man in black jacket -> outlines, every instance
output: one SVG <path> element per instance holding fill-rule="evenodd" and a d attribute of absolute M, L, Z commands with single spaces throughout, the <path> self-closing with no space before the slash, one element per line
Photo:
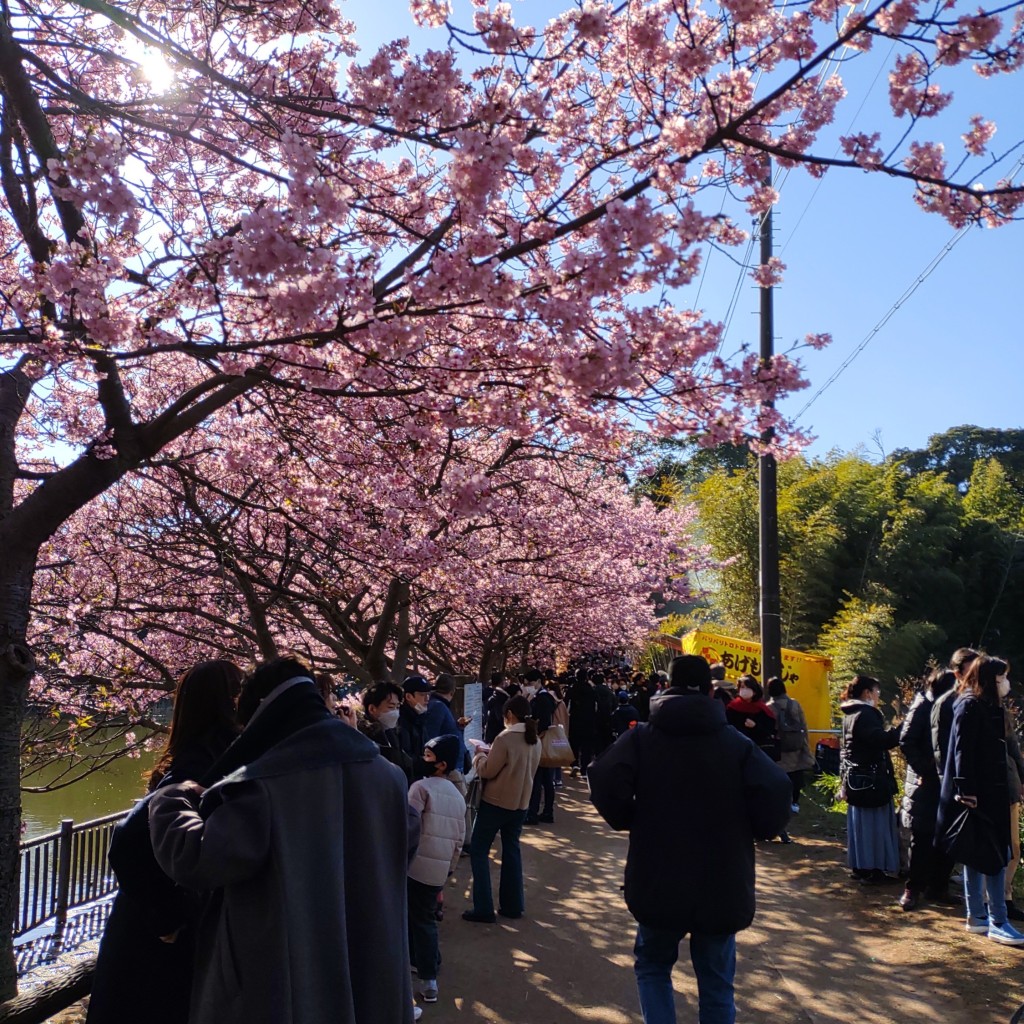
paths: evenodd
<path fill-rule="evenodd" d="M 553 811 L 555 795 L 555 767 L 538 767 L 525 820 L 526 825 L 554 822 Z M 552 725 L 557 704 L 553 695 L 547 690 L 545 681 L 540 670 L 531 669 L 525 673 L 526 686 L 523 693 L 530 701 L 531 715 L 537 722 L 538 735 L 542 736 Z M 543 795 L 543 809 L 541 809 L 541 799 Z"/>
<path fill-rule="evenodd" d="M 402 684 L 403 700 L 399 710 L 399 718 L 396 730 L 401 750 L 412 759 L 414 766 L 421 757 L 424 745 L 431 737 L 426 733 L 427 713 L 432 688 L 423 676 L 416 674 L 407 677 Z"/>
<path fill-rule="evenodd" d="M 711 680 L 708 663 L 697 655 L 682 655 L 672 661 L 670 687 L 652 702 L 650 720 L 625 733 L 589 769 L 592 802 L 613 829 L 630 831 L 630 841 L 625 872 L 625 899 L 639 925 L 634 950 L 639 1000 L 645 1024 L 675 1024 L 671 971 L 683 936 L 690 935 L 690 953 L 698 984 L 700 1024 L 733 1024 L 735 1017 L 733 982 L 736 964 L 736 933 L 752 924 L 755 908 L 754 839 L 769 839 L 784 830 L 790 814 L 791 786 L 787 775 L 747 738 L 727 725 L 723 704 L 710 698 Z"/>
<path fill-rule="evenodd" d="M 950 902 L 949 876 L 953 866 L 952 859 L 934 845 L 936 820 L 941 782 L 941 774 L 937 767 L 932 737 L 931 716 L 933 708 L 947 694 L 955 692 L 956 676 L 951 670 L 936 669 L 929 676 L 927 686 L 915 695 L 902 726 L 899 745 L 908 766 L 901 809 L 903 824 L 911 831 L 909 870 L 905 889 L 898 902 L 901 909 L 908 912 L 915 909 L 923 896 L 933 901 Z M 948 743 L 948 728 L 944 739 Z"/>
<path fill-rule="evenodd" d="M 590 678 L 593 685 L 594 696 L 596 704 L 595 747 L 595 756 L 599 755 L 610 746 L 613 740 L 612 725 L 612 717 L 617 706 L 617 699 L 605 680 L 604 672 L 593 672 Z"/>

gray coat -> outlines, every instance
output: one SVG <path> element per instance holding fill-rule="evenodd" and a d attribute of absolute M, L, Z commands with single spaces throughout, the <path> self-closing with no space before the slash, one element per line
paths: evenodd
<path fill-rule="evenodd" d="M 809 736 L 804 712 L 800 704 L 792 697 L 786 695 L 770 699 L 768 705 L 775 713 L 782 748 L 787 745 L 783 738 L 783 733 L 798 732 L 802 741 L 799 749 L 794 750 L 781 749 L 779 767 L 788 774 L 815 768 L 815 761 L 809 746 Z"/>
<path fill-rule="evenodd" d="M 1008 710 L 1004 709 L 1008 780 L 1011 805 L 1021 803 L 1022 797 L 1022 782 L 1024 782 L 1024 757 L 1022 757 L 1020 742 L 1016 729 L 1016 723 Z"/>
<path fill-rule="evenodd" d="M 373 742 L 334 718 L 301 729 L 203 793 L 195 784 L 172 785 L 154 795 L 149 813 L 154 851 L 161 868 L 180 885 L 215 892 L 201 927 L 189 1024 L 409 1024 L 413 1018 L 403 879 L 407 863 L 406 777 L 384 760 Z"/>

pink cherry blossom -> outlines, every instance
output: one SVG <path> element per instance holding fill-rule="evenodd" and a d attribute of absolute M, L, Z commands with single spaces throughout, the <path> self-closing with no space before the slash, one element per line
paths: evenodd
<path fill-rule="evenodd" d="M 112 716 L 133 724 L 188 660 L 214 651 L 245 658 L 297 645 L 341 672 L 394 672 L 411 660 L 476 669 L 511 651 L 547 651 L 564 644 L 639 643 L 654 619 L 650 593 L 685 586 L 686 571 L 706 558 L 687 538 L 687 510 L 656 510 L 628 493 L 638 435 L 753 444 L 769 426 L 779 455 L 806 440 L 766 405 L 805 383 L 794 356 L 723 355 L 721 311 L 689 309 L 682 286 L 697 279 L 710 245 L 743 251 L 748 227 L 722 214 L 723 191 L 757 214 L 777 200 L 764 178 L 767 160 L 813 175 L 848 170 L 904 179 L 920 205 L 956 224 L 1001 224 L 1020 215 L 1023 194 L 1005 155 L 1019 152 L 1016 136 L 995 153 L 985 102 L 963 136 L 940 115 L 966 67 L 978 73 L 994 108 L 1024 59 L 1022 3 L 984 10 L 954 1 L 934 9 L 905 0 L 851 12 L 835 0 L 791 6 L 749 0 L 703 5 L 654 0 L 567 2 L 541 25 L 526 24 L 528 5 L 472 0 L 468 24 L 447 0 L 415 0 L 394 10 L 393 39 L 370 49 L 332 0 L 276 0 L 270 5 L 168 6 L 141 0 L 122 10 L 39 1 L 0 13 L 17 47 L 0 76 L 7 144 L 0 174 L 0 327 L 5 369 L 0 384 L 3 583 L 4 683 L 75 725 Z M 860 101 L 842 80 L 877 35 L 884 35 L 891 110 L 836 144 L 831 126 L 850 123 Z M 18 705 L 5 727 L 0 785 L 16 805 Z M 175 73 L 164 92 L 139 73 L 139 39 Z M 0 943 L 0 999 L 13 972 L 11 948 Z M 0 908 L 13 920 L 13 888 L 0 880 Z M 779 262 L 753 274 L 761 287 L 779 281 Z M 806 324 L 817 345 L 829 324 Z"/>

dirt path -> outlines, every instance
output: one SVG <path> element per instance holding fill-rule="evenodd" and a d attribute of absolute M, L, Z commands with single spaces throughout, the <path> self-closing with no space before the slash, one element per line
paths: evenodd
<path fill-rule="evenodd" d="M 1024 997 L 1024 951 L 1001 947 L 963 931 L 960 909 L 951 907 L 905 914 L 896 907 L 897 886 L 866 890 L 848 879 L 840 841 L 813 807 L 794 824 L 795 845 L 763 844 L 759 847 L 759 912 L 754 926 L 739 936 L 738 1019 L 743 1024 L 913 1024 L 940 1021 L 950 1024 L 1005 1024 Z M 462 860 L 455 885 L 446 891 L 447 913 L 440 930 L 443 955 L 439 1003 L 425 1007 L 421 1024 L 559 1024 L 582 1021 L 598 1024 L 630 1024 L 640 1021 L 633 978 L 631 950 L 634 926 L 619 893 L 627 837 L 611 833 L 591 807 L 583 784 L 568 779 L 559 796 L 555 825 L 529 829 L 524 834 L 524 866 L 527 873 L 527 918 L 491 926 L 468 924 L 460 919 L 469 875 L 468 861 Z M 696 1021 L 695 988 L 687 960 L 675 970 L 679 1022 Z"/>
<path fill-rule="evenodd" d="M 835 818 L 808 806 L 793 826 L 795 845 L 761 844 L 758 868 L 759 912 L 754 926 L 740 935 L 738 981 L 739 1024 L 1005 1024 L 1024 997 L 1024 950 L 1006 949 L 964 931 L 960 908 L 928 908 L 908 916 L 895 906 L 898 887 L 865 889 L 848 880 Z M 619 892 L 627 837 L 610 832 L 590 805 L 583 783 L 566 778 L 556 809 L 556 825 L 528 829 L 524 834 L 524 867 L 527 874 L 527 918 L 490 926 L 462 922 L 470 873 L 465 857 L 446 895 L 446 917 L 441 926 L 442 965 L 439 1003 L 425 1006 L 421 1024 L 636 1024 L 640 1021 L 632 970 L 633 923 Z M 695 989 L 684 946 L 675 979 L 679 1024 L 696 1021 Z M 85 1018 L 79 1007 L 54 1020 L 76 1024 Z"/>

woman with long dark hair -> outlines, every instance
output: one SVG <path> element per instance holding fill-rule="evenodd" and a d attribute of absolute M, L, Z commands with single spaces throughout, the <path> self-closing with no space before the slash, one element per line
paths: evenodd
<path fill-rule="evenodd" d="M 113 832 L 108 858 L 120 884 L 99 949 L 86 1024 L 134 1024 L 141 1019 L 156 1024 L 184 1024 L 188 1018 L 194 947 L 195 897 L 174 884 L 157 866 L 150 840 L 148 822 L 148 800 L 143 799 Z M 184 673 L 177 684 L 169 733 L 164 751 L 148 778 L 147 794 L 170 782 L 199 781 L 237 736 L 236 708 L 243 672 L 229 660 L 203 661 Z"/>
<path fill-rule="evenodd" d="M 523 916 L 525 902 L 520 847 L 520 837 L 541 755 L 536 721 L 530 717 L 530 705 L 524 696 L 515 696 L 504 705 L 504 729 L 495 739 L 488 753 L 478 753 L 474 759 L 475 772 L 483 781 L 483 790 L 469 849 L 473 880 L 473 908 L 462 914 L 464 920 L 481 923 L 494 923 L 495 917 L 489 866 L 489 851 L 496 835 L 500 833 L 502 845 L 498 914 L 509 919 Z"/>
<path fill-rule="evenodd" d="M 910 830 L 909 869 L 905 889 L 898 902 L 903 911 L 910 912 L 917 908 L 922 898 L 943 902 L 949 900 L 948 881 L 953 865 L 950 858 L 935 846 L 935 830 L 941 781 L 941 774 L 936 764 L 932 720 L 938 702 L 956 685 L 957 679 L 952 670 L 937 668 L 928 675 L 925 687 L 915 695 L 902 726 L 899 745 L 907 765 L 901 813 L 904 826 Z"/>
<path fill-rule="evenodd" d="M 1024 946 L 1024 935 L 1009 923 L 1004 891 L 1006 868 L 1010 858 L 1010 800 L 1007 773 L 1005 723 L 1002 702 L 1009 692 L 1008 666 L 1005 661 L 982 654 L 972 661 L 961 683 L 953 708 L 952 725 L 943 776 L 936 829 L 936 844 L 963 863 L 967 932 L 986 934 L 989 939 L 1005 945 Z M 969 832 L 971 840 L 963 842 Z"/>

